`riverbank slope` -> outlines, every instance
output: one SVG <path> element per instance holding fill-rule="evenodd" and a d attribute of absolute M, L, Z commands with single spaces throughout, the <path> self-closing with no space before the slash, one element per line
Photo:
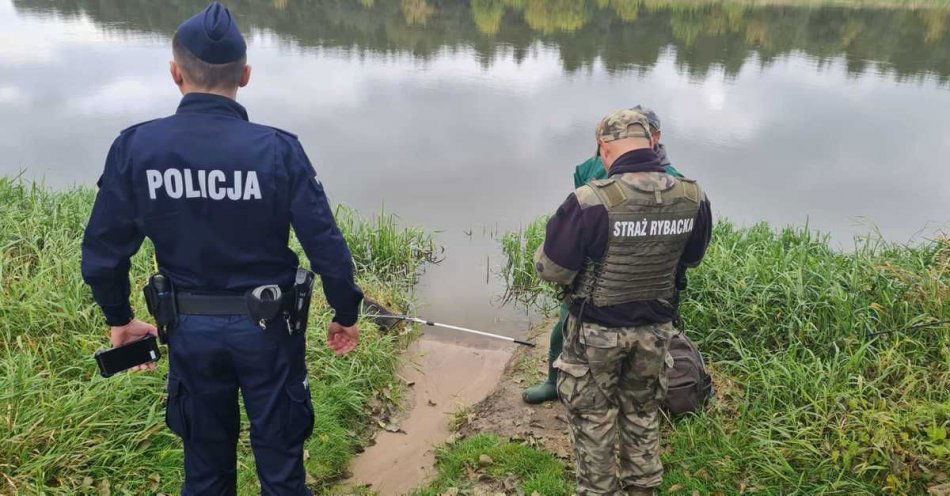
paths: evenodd
<path fill-rule="evenodd" d="M 123 374 L 106 380 L 98 376 L 92 353 L 108 346 L 107 329 L 79 272 L 81 237 L 95 193 L 86 187 L 57 192 L 0 177 L 0 319 L 0 494 L 172 494 L 178 491 L 182 478 L 182 444 L 164 425 L 166 360 L 156 373 Z M 319 291 L 312 305 L 307 356 L 316 422 L 314 433 L 306 445 L 306 465 L 310 485 L 318 490 L 341 476 L 355 451 L 368 439 L 373 421 L 368 402 L 388 391 L 385 401 L 398 401 L 400 392 L 395 373 L 408 337 L 381 333 L 370 321 L 361 321 L 361 345 L 352 355 L 337 358 L 325 345 L 325 327 L 332 313 Z M 360 284 L 368 295 L 396 309 L 407 309 L 415 277 L 435 252 L 431 236 L 419 229 L 398 227 L 390 214 L 368 220 L 345 208 L 337 208 L 336 217 L 354 255 Z M 259 493 L 244 421 L 239 449 L 239 494 Z M 152 248 L 148 241 L 132 260 L 131 281 L 134 288 L 139 288 L 154 269 Z M 134 289 L 131 298 L 138 315 L 147 315 L 140 291 Z"/>
<path fill-rule="evenodd" d="M 711 359 L 719 397 L 705 412 L 675 420 L 664 429 L 663 456 L 667 469 L 662 491 L 673 494 L 946 494 L 950 460 L 950 239 L 940 238 L 909 246 L 890 244 L 873 237 L 859 241 L 852 252 L 833 251 L 826 236 L 799 228 L 776 229 L 763 224 L 745 228 L 719 222 L 704 265 L 690 272 L 690 286 L 682 308 L 687 331 Z M 499 389 L 477 408 L 471 427 L 461 431 L 471 436 L 439 450 L 436 480 L 415 494 L 434 495 L 449 491 L 468 494 L 501 487 L 553 496 L 573 493 L 569 459 L 549 440 L 564 430 L 555 423 L 560 405 L 529 407 L 510 397 L 520 384 L 538 378 L 539 356 L 514 358 Z M 515 263 L 530 264 L 529 247 L 539 243 L 535 225 L 505 245 Z M 538 279 L 527 277 L 515 291 L 544 292 Z M 509 266 L 508 273 L 531 274 L 530 266 Z M 504 426 L 485 416 L 511 420 Z"/>

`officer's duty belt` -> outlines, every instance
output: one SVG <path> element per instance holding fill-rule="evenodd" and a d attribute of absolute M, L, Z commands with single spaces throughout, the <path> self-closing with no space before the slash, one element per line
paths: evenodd
<path fill-rule="evenodd" d="M 183 293 L 178 293 L 176 296 L 178 313 L 182 315 L 186 314 L 201 315 L 222 315 L 247 314 L 246 298 L 242 295 L 214 295 Z"/>

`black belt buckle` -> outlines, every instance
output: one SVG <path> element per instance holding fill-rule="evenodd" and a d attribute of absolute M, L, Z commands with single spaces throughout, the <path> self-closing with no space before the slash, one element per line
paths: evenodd
<path fill-rule="evenodd" d="M 248 315 L 252 322 L 260 326 L 262 330 L 266 328 L 267 322 L 273 320 L 281 312 L 283 294 L 279 286 L 275 285 L 264 285 L 253 289 L 247 293 L 245 299 Z"/>

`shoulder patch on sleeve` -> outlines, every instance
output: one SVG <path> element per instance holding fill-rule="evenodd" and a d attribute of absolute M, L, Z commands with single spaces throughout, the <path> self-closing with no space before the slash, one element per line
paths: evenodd
<path fill-rule="evenodd" d="M 592 185 L 588 184 L 575 190 L 575 195 L 579 204 L 582 209 L 598 205 L 602 205 L 602 202 L 599 196 L 595 191 Z"/>
<path fill-rule="evenodd" d="M 135 124 L 126 128 L 122 130 L 119 134 L 123 134 L 136 129 L 137 128 L 143 125 L 159 120 L 161 118 L 155 118 L 157 119 L 152 119 Z"/>

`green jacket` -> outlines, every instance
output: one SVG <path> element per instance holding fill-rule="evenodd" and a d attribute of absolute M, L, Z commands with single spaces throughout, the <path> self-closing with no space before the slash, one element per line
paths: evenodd
<path fill-rule="evenodd" d="M 600 157 L 596 156 L 589 159 L 576 167 L 574 175 L 574 187 L 578 188 L 585 185 L 592 180 L 599 179 L 604 179 L 608 177 L 607 172 Z M 685 177 L 676 168 L 671 165 L 667 157 L 665 149 L 660 143 L 657 151 L 660 156 L 662 162 L 666 169 L 667 173 L 675 177 Z"/>

